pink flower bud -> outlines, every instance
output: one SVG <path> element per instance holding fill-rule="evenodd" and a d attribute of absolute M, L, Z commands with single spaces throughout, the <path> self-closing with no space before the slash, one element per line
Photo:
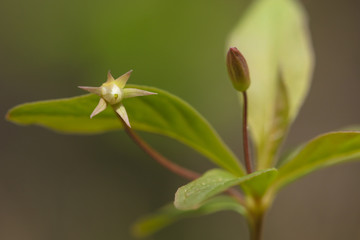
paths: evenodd
<path fill-rule="evenodd" d="M 233 48 L 230 48 L 227 54 L 227 68 L 229 76 L 232 82 L 235 89 L 241 92 L 243 92 L 247 90 L 250 85 L 250 79 L 248 66 L 246 61 L 244 57 L 236 47 L 231 47 Z"/>

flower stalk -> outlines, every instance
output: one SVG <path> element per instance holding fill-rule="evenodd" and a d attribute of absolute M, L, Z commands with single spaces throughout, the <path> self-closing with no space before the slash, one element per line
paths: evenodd
<path fill-rule="evenodd" d="M 243 147 L 245 162 L 246 170 L 248 174 L 253 172 L 251 160 L 250 155 L 250 150 L 248 134 L 247 127 L 247 113 L 248 103 L 247 94 L 245 90 L 243 93 L 242 91 L 243 101 L 243 116 L 242 129 L 243 143 Z"/>
<path fill-rule="evenodd" d="M 189 180 L 193 180 L 199 177 L 201 175 L 200 174 L 190 170 L 182 167 L 172 162 L 155 150 L 142 139 L 136 132 L 131 129 L 121 117 L 117 114 L 116 115 L 122 123 L 125 131 L 130 138 L 146 153 L 151 157 L 157 162 L 164 167 L 177 175 L 181 176 Z"/>
<path fill-rule="evenodd" d="M 242 93 L 243 99 L 243 120 L 242 127 L 243 147 L 244 155 L 246 170 L 248 174 L 253 172 L 250 156 L 249 141 L 247 130 L 247 114 L 248 102 L 246 90 L 250 87 L 250 78 L 248 66 L 245 57 L 241 53 L 235 46 L 229 49 L 227 56 L 227 68 L 229 76 L 234 88 L 238 91 Z"/>
<path fill-rule="evenodd" d="M 146 153 L 158 163 L 170 171 L 186 179 L 191 180 L 195 180 L 202 175 L 196 172 L 180 166 L 172 162 L 154 149 L 143 140 L 136 132 L 132 130 L 118 114 L 115 114 L 121 122 L 123 126 L 125 131 L 130 138 Z M 233 197 L 241 204 L 245 206 L 245 201 L 241 193 L 235 189 L 231 188 L 226 191 L 226 195 L 227 194 Z"/>

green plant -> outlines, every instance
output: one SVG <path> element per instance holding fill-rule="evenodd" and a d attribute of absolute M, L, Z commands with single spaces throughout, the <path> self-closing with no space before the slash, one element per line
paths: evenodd
<path fill-rule="evenodd" d="M 34 124 L 44 126 L 59 132 L 74 133 L 99 133 L 123 128 L 140 147 L 168 169 L 192 181 L 178 190 L 175 199 L 175 205 L 172 204 L 141 220 L 134 226 L 134 233 L 140 236 L 146 236 L 179 219 L 186 217 L 207 214 L 222 210 L 233 210 L 245 216 L 249 223 L 251 239 L 260 239 L 263 217 L 271 205 L 278 191 L 289 183 L 317 169 L 338 163 L 360 158 L 360 132 L 352 131 L 334 132 L 322 135 L 299 147 L 289 155 L 279 155 L 279 149 L 285 138 L 291 124 L 295 118 L 308 90 L 312 71 L 312 52 L 302 9 L 294 0 L 257 0 L 248 10 L 230 37 L 228 45 L 240 47 L 249 64 L 251 72 L 251 87 L 247 90 L 249 86 L 246 66 L 233 49 L 228 59 L 230 74 L 236 89 L 240 91 L 240 99 L 246 117 L 247 96 L 249 100 L 249 124 L 256 153 L 255 166 L 251 166 L 251 161 L 248 154 L 244 157 L 246 164 L 245 169 L 236 156 L 232 153 L 205 119 L 184 101 L 164 91 L 152 87 L 136 86 L 129 86 L 123 91 L 139 93 L 131 96 L 157 93 L 157 96 L 137 97 L 124 100 L 130 121 L 122 104 L 121 91 L 110 94 L 110 98 L 103 97 L 104 93 L 89 87 L 84 88 L 99 95 L 105 99 L 98 104 L 99 97 L 91 94 L 72 98 L 23 104 L 10 110 L 7 116 L 9 120 L 23 125 Z M 157 152 L 136 134 L 133 130 L 140 130 L 164 135 L 175 139 L 193 148 L 222 168 L 210 170 L 202 175 L 175 164 Z M 243 120 L 244 151 L 248 150 L 246 124 Z M 98 115 L 90 120 L 90 106 L 98 106 L 91 116 Z M 104 109 L 107 104 L 113 106 L 114 113 L 111 108 Z M 226 195 L 217 197 L 223 191 Z M 120 90 L 125 86 L 121 83 Z M 232 71 L 238 67 L 238 71 Z"/>

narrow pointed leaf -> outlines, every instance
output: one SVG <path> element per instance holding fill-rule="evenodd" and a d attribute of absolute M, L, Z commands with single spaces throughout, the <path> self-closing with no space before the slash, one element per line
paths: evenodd
<path fill-rule="evenodd" d="M 214 213 L 219 211 L 230 210 L 245 215 L 246 211 L 244 207 L 238 203 L 235 199 L 227 196 L 219 196 L 205 202 L 201 207 L 195 210 L 182 210 L 176 209 L 172 203 L 160 209 L 154 213 L 150 215 L 144 217 L 138 220 L 134 225 L 132 229 L 133 235 L 137 237 L 145 237 L 150 235 L 184 218 L 201 216 Z"/>
<path fill-rule="evenodd" d="M 230 36 L 227 47 L 237 47 L 243 54 L 247 61 L 249 67 L 251 79 L 251 85 L 248 90 L 249 106 L 249 121 L 250 129 L 256 145 L 258 156 L 258 165 L 261 169 L 269 167 L 268 150 L 265 146 L 273 140 L 268 138 L 274 130 L 272 125 L 276 107 L 276 96 L 278 92 L 278 82 L 280 75 L 283 80 L 287 92 L 289 108 L 289 120 L 287 124 L 290 125 L 296 116 L 307 93 L 310 83 L 313 67 L 313 55 L 309 32 L 308 32 L 306 15 L 298 0 L 258 0 L 253 2 Z M 281 145 L 276 144 L 278 148 Z"/>
<path fill-rule="evenodd" d="M 184 101 L 169 93 L 155 88 L 136 86 L 128 86 L 148 91 L 158 93 L 158 95 L 124 99 L 123 103 L 126 108 L 132 128 L 138 130 L 164 135 L 175 139 L 193 148 L 210 159 L 215 163 L 236 175 L 240 176 L 243 175 L 243 170 L 234 154 L 229 149 L 210 125 L 200 114 Z M 110 107 L 105 110 L 92 119 L 89 119 L 89 115 L 100 99 L 95 95 L 89 94 L 82 96 L 71 98 L 37 102 L 20 105 L 12 109 L 8 112 L 7 119 L 16 123 L 23 125 L 36 125 L 43 126 L 62 133 L 91 134 L 121 129 L 121 124 Z"/>
<path fill-rule="evenodd" d="M 301 148 L 300 150 L 297 150 L 285 164 L 279 168 L 279 173 L 277 178 L 274 183 L 274 189 L 278 189 L 295 180 L 318 169 L 344 162 L 360 159 L 360 131 L 356 132 L 333 132 L 322 135 L 312 140 Z"/>
<path fill-rule="evenodd" d="M 157 94 L 155 93 L 139 89 L 133 88 L 126 88 L 122 91 L 124 91 L 124 98 L 129 98 L 141 96 L 152 95 Z"/>
<path fill-rule="evenodd" d="M 269 171 L 273 172 L 273 169 L 265 170 L 258 171 L 247 175 L 242 177 L 237 177 L 230 173 L 224 170 L 214 169 L 207 172 L 202 176 L 186 185 L 179 188 L 175 195 L 175 199 L 174 204 L 176 208 L 183 210 L 195 209 L 201 206 L 205 201 L 214 196 L 226 190 L 231 187 L 262 176 L 264 174 L 268 174 Z M 245 186 L 252 186 L 251 183 Z"/>
<path fill-rule="evenodd" d="M 98 104 L 90 116 L 90 118 L 94 118 L 93 117 L 106 109 L 107 105 L 106 101 L 103 99 L 101 97 Z"/>

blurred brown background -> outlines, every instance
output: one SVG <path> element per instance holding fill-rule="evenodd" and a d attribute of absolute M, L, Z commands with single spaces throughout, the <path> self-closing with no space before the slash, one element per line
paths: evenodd
<path fill-rule="evenodd" d="M 125 0 L 86 1 L 2 0 L 0 10 L 0 67 L 1 101 L 0 112 L 4 117 L 8 108 L 24 102 L 84 94 L 76 85 L 95 85 L 104 81 L 108 68 L 117 76 L 134 68 L 130 82 L 158 87 L 169 91 L 188 101 L 210 121 L 235 152 L 239 155 L 240 135 L 239 121 L 240 111 L 236 96 L 226 75 L 224 43 L 227 35 L 236 22 L 245 3 L 238 0 L 205 1 Z M 1 119 L 0 198 L 0 240 L 97 240 L 132 239 L 128 229 L 137 218 L 171 201 L 176 189 L 187 182 L 167 172 L 145 155 L 121 131 L 94 136 L 59 135 L 39 127 L 19 127 Z M 360 122 L 359 100 L 360 78 L 360 27 L 359 1 L 352 0 L 336 1 L 316 1 L 304 0 L 304 5 L 308 11 L 317 62 L 312 89 L 288 138 L 287 147 L 294 146 L 321 133 Z M 360 239 L 360 163 L 356 162 L 330 168 L 311 175 L 291 185 L 281 192 L 266 220 L 265 240 Z M 182 221 L 148 239 L 228 239 L 248 239 L 245 221 L 234 213 L 222 212 L 210 216 Z M 158 136 L 141 134 L 165 154 L 183 165 L 203 171 L 213 166 L 205 159 L 186 147 Z"/>

